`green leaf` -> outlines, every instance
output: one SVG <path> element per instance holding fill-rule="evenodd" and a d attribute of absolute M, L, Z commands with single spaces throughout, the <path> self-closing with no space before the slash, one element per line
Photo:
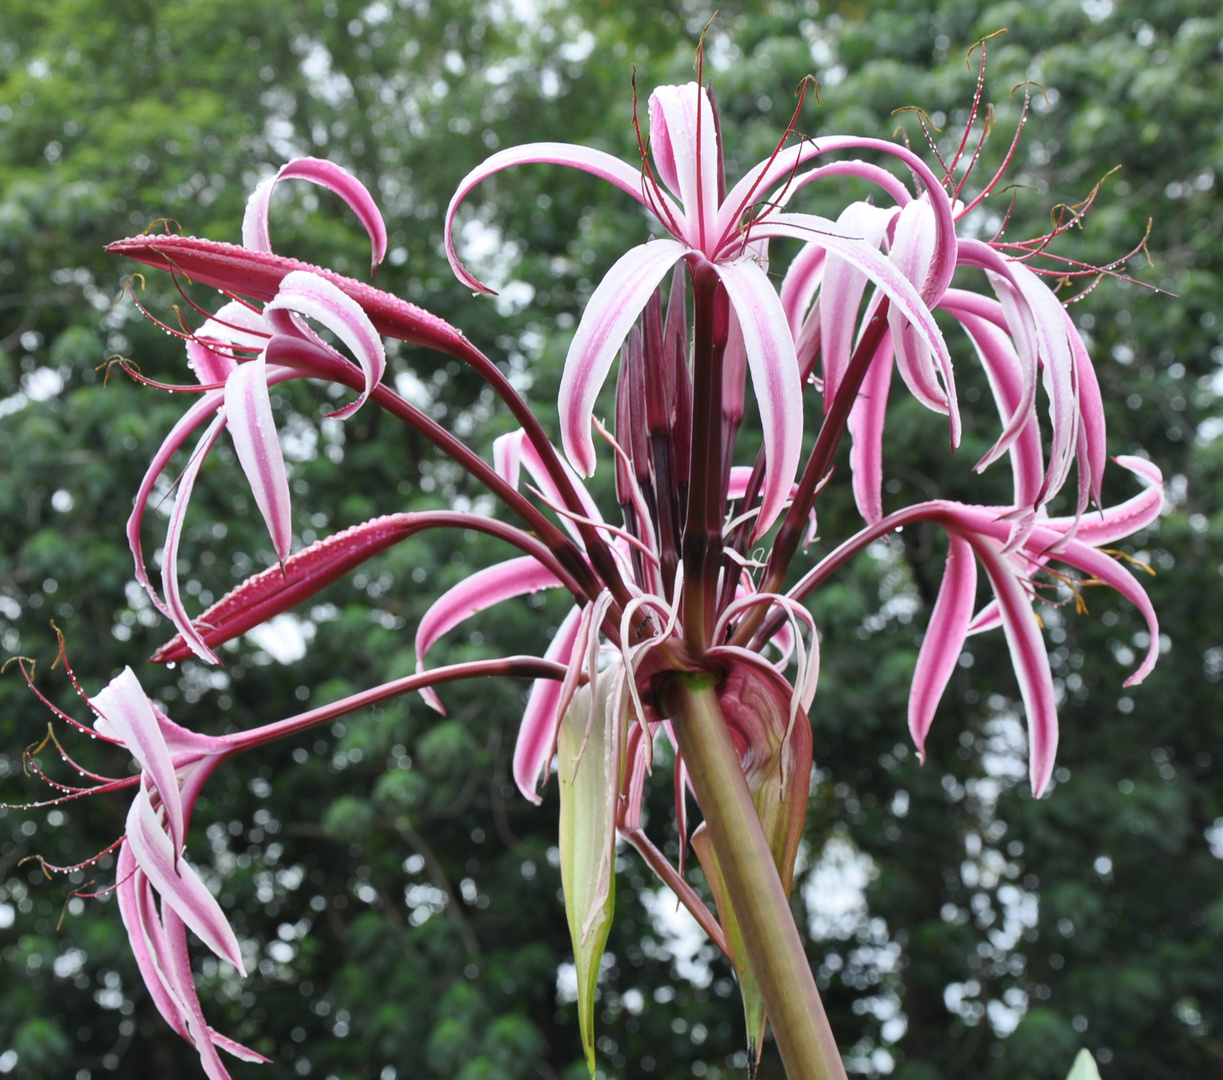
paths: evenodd
<path fill-rule="evenodd" d="M 593 696 L 589 687 L 578 688 L 561 724 L 557 747 L 560 785 L 560 867 L 568 922 L 576 966 L 580 1028 L 586 1060 L 592 1077 L 596 1068 L 594 1045 L 594 1004 L 601 959 L 612 920 L 614 901 L 615 815 L 626 736 L 626 704 L 621 676 L 609 673 L 598 680 Z"/>

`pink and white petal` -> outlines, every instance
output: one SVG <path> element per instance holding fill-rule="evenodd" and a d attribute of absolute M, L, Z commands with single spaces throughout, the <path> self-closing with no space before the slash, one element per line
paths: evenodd
<path fill-rule="evenodd" d="M 1113 460 L 1136 475 L 1145 483 L 1143 491 L 1120 504 L 1085 516 L 1076 522 L 1073 517 L 1052 518 L 1038 524 L 1054 529 L 1069 530 L 1077 525 L 1075 539 L 1092 546 L 1112 543 L 1146 527 L 1159 517 L 1164 502 L 1162 474 L 1155 464 L 1145 459 L 1122 454 Z"/>
<path fill-rule="evenodd" d="M 495 438 L 493 446 L 493 462 L 495 471 L 514 491 L 519 489 L 522 450 L 526 432 L 520 428 Z"/>
<path fill-rule="evenodd" d="M 932 278 L 927 283 L 930 297 L 942 296 L 956 269 L 957 245 L 953 208 L 942 187 L 940 180 L 920 157 L 901 145 L 881 139 L 841 136 L 802 141 L 754 167 L 737 182 L 723 201 L 718 216 L 718 231 L 728 242 L 738 233 L 742 214 L 750 204 L 772 194 L 774 186 L 780 184 L 790 185 L 797 170 L 806 163 L 825 153 L 842 150 L 866 150 L 877 151 L 899 159 L 914 173 L 926 190 L 935 210 L 937 239 Z M 878 166 L 859 161 L 843 162 L 843 173 L 859 175 L 873 183 L 878 183 Z M 754 239 L 759 229 L 778 219 L 771 216 L 751 227 Z"/>
<path fill-rule="evenodd" d="M 130 667 L 126 667 L 91 702 L 92 706 L 106 721 L 106 731 L 120 739 L 156 787 L 166 814 L 173 851 L 180 852 L 185 841 L 183 807 L 174 763 L 153 706 Z"/>
<path fill-rule="evenodd" d="M 164 933 L 155 905 L 152 889 L 146 877 L 138 867 L 129 845 L 123 844 L 118 854 L 116 892 L 120 913 L 141 977 L 156 1007 L 169 1026 L 184 1038 L 190 1040 L 185 1016 L 176 995 L 171 991 L 164 973 L 161 958 L 165 950 Z"/>
<path fill-rule="evenodd" d="M 1160 654 L 1160 635 L 1157 617 L 1150 599 L 1131 573 L 1110 556 L 1077 541 L 1071 541 L 1058 556 L 1060 560 L 1081 570 L 1105 583 L 1130 600 L 1143 616 L 1146 622 L 1149 641 L 1147 653 L 1142 663 L 1124 682 L 1124 686 L 1129 687 L 1142 682 L 1153 668 Z"/>
<path fill-rule="evenodd" d="M 1089 496 L 1098 505 L 1102 505 L 1102 483 L 1107 454 L 1106 447 L 1105 414 L 1098 380 L 1084 342 L 1069 316 L 1063 309 L 1067 332 L 1074 358 L 1074 371 L 1078 394 L 1081 438 L 1079 444 L 1078 467 Z"/>
<path fill-rule="evenodd" d="M 1003 433 L 991 449 L 974 467 L 975 471 L 984 471 L 1001 453 L 1009 451 L 1013 478 L 1015 508 L 1030 508 L 1036 505 L 1043 478 L 1044 466 L 1039 427 L 1034 410 L 1021 413 L 1026 396 L 1020 362 L 1008 335 L 993 322 L 958 310 L 956 315 L 972 342 L 985 371 L 1004 427 Z"/>
<path fill-rule="evenodd" d="M 908 707 L 909 728 L 920 760 L 925 763 L 925 741 L 939 703 L 960 656 L 974 605 L 977 579 L 976 564 L 972 548 L 966 540 L 954 533 L 948 533 L 949 547 L 942 583 L 919 654 L 913 678 Z"/>
<path fill-rule="evenodd" d="M 850 458 L 852 489 L 859 512 L 868 524 L 874 524 L 883 517 L 882 487 L 882 439 L 892 374 L 891 351 L 891 331 L 885 331 L 848 417 L 848 426 L 852 439 Z"/>
<path fill-rule="evenodd" d="M 283 279 L 276 297 L 266 306 L 265 311 L 285 310 L 309 317 L 333 332 L 349 349 L 365 376 L 364 390 L 354 402 L 333 413 L 336 417 L 345 418 L 357 410 L 383 377 L 386 365 L 385 350 L 380 336 L 360 305 L 335 285 L 318 275 L 305 271 L 293 271 Z"/>
<path fill-rule="evenodd" d="M 269 532 L 278 558 L 282 563 L 290 554 L 292 543 L 291 505 L 286 468 L 272 411 L 267 381 L 267 365 L 265 355 L 244 364 L 228 379 L 225 389 L 225 415 L 238 459 Z"/>
<path fill-rule="evenodd" d="M 718 169 L 719 151 L 713 112 L 706 90 L 695 82 L 679 86 L 671 85 L 656 87 L 649 101 L 652 152 L 665 180 L 683 203 L 687 243 L 712 258 L 718 207 Z"/>
<path fill-rule="evenodd" d="M 126 843 L 130 845 L 135 860 L 161 898 L 215 955 L 232 963 L 242 978 L 246 974 L 238 941 L 219 904 L 188 862 L 175 851 L 152 806 L 147 789 L 142 785 L 138 788 L 127 818 Z"/>
<path fill-rule="evenodd" d="M 790 324 L 792 335 L 797 339 L 817 291 L 822 286 L 828 251 L 816 243 L 809 243 L 803 247 L 790 263 L 782 282 L 780 293 L 782 304 Z"/>
<path fill-rule="evenodd" d="M 535 593 L 542 589 L 562 587 L 562 583 L 551 570 L 530 556 L 523 556 L 477 571 L 447 591 L 432 604 L 419 623 L 415 637 L 416 671 L 423 674 L 425 656 L 436 640 L 473 615 L 507 599 Z M 435 710 L 444 715 L 444 709 L 433 688 L 426 687 L 419 692 Z"/>
<path fill-rule="evenodd" d="M 740 262 L 713 264 L 740 324 L 747 360 L 760 413 L 767 470 L 753 536 L 759 536 L 774 523 L 789 497 L 801 453 L 802 433 L 802 390 L 797 357 L 784 310 L 769 277 L 757 262 L 747 259 Z"/>
<path fill-rule="evenodd" d="M 565 689 L 560 682 L 550 679 L 537 679 L 533 683 L 517 736 L 512 767 L 515 782 L 523 796 L 537 805 L 543 801 L 537 790 L 546 778 L 554 751 Z M 545 659 L 568 665 L 571 661 L 582 619 L 582 608 L 574 607 L 562 623 L 545 654 Z"/>
<path fill-rule="evenodd" d="M 459 206 L 472 189 L 497 172 L 518 165 L 540 163 L 563 165 L 576 168 L 606 180 L 630 195 L 649 209 L 654 210 L 654 192 L 649 199 L 643 193 L 640 166 L 630 165 L 602 151 L 566 143 L 540 142 L 509 148 L 493 154 L 461 180 L 447 209 L 445 223 L 445 247 L 452 270 L 463 283 L 480 292 L 492 293 L 463 266 L 454 246 L 454 219 Z M 682 215 L 672 200 L 664 196 L 669 210 L 677 219 Z"/>
<path fill-rule="evenodd" d="M 687 251 L 684 245 L 672 239 L 658 239 L 631 249 L 617 261 L 599 284 L 587 305 L 569 349 L 561 382 L 559 400 L 562 428 L 562 444 L 570 461 L 582 476 L 592 476 L 596 463 L 591 428 L 594 403 L 621 345 L 649 298 L 664 276 Z"/>
<path fill-rule="evenodd" d="M 830 408 L 852 353 L 862 299 L 868 280 L 867 274 L 858 266 L 832 250 L 828 256 L 824 270 L 820 296 L 822 370 L 824 381 L 824 411 Z M 865 244 L 877 249 L 882 243 L 893 212 L 856 201 L 844 209 L 836 223 L 838 230 L 848 236 L 858 236 Z"/>
<path fill-rule="evenodd" d="M 188 1028 L 188 1037 L 199 1055 L 202 1067 L 209 1080 L 232 1080 L 217 1052 L 218 1040 L 215 1033 L 205 1020 L 194 983 L 194 977 L 187 944 L 184 923 L 171 908 L 163 908 L 163 918 L 167 948 L 165 956 L 167 976 L 183 1006 L 184 1015 Z M 223 1041 L 241 1050 L 240 1056 L 243 1060 L 266 1063 L 270 1060 L 229 1040 Z"/>
<path fill-rule="evenodd" d="M 1007 563 L 993 540 L 979 533 L 967 536 L 990 579 L 1024 704 L 1029 734 L 1029 771 L 1033 795 L 1038 798 L 1045 790 L 1052 775 L 1058 740 L 1058 727 L 1055 697 L 1048 657 L 1031 601 L 1017 576 Z"/>
<path fill-rule="evenodd" d="M 355 213 L 369 235 L 372 251 L 372 271 L 384 260 L 387 246 L 387 234 L 382 216 L 371 194 L 363 184 L 343 168 L 327 160 L 304 156 L 287 163 L 273 176 L 261 182 L 249 198 L 242 225 L 243 245 L 250 249 L 265 252 L 272 252 L 268 225 L 269 207 L 273 187 L 282 179 L 303 179 L 324 187 L 340 196 Z"/>
<path fill-rule="evenodd" d="M 222 411 L 202 435 L 190 460 L 180 476 L 174 504 L 169 521 L 163 555 L 162 579 L 165 602 L 163 608 L 197 656 L 211 663 L 220 663 L 219 659 L 198 633 L 183 603 L 179 587 L 177 567 L 178 553 L 186 514 L 195 480 L 209 451 L 223 429 L 226 417 Z M 129 520 L 129 538 L 132 525 Z"/>
<path fill-rule="evenodd" d="M 141 531 L 144 514 L 157 481 L 175 453 L 185 442 L 188 436 L 206 419 L 212 416 L 224 400 L 223 390 L 204 393 L 175 424 L 160 446 L 143 477 L 134 502 L 134 507 L 126 525 L 127 536 L 134 560 L 134 571 L 137 582 L 143 586 L 156 608 L 170 617 L 169 609 L 153 587 L 144 558 Z"/>
<path fill-rule="evenodd" d="M 818 243 L 863 271 L 890 299 L 892 308 L 910 321 L 921 340 L 931 351 L 935 367 L 940 371 L 951 372 L 951 358 L 942 335 L 930 311 L 913 285 L 881 252 L 858 238 L 845 236 L 840 226 L 826 219 L 806 214 L 781 214 L 768 218 L 753 226 L 753 238 L 788 236 L 804 241 Z"/>

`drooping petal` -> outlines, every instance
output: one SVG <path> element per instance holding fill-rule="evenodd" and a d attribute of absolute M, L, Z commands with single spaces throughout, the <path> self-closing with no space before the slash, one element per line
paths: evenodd
<path fill-rule="evenodd" d="M 181 852 L 185 839 L 183 808 L 174 764 L 157 716 L 151 703 L 130 667 L 126 667 L 92 701 L 93 707 L 106 722 L 98 731 L 121 740 L 151 780 L 158 793 L 165 812 L 173 852 Z"/>
<path fill-rule="evenodd" d="M 139 868 L 129 845 L 125 844 L 120 848 L 117 863 L 116 891 L 120 913 L 139 971 L 156 1007 L 171 1028 L 184 1038 L 190 1039 L 181 1006 L 167 984 L 160 958 L 164 950 L 164 929 L 157 913 L 152 888 L 143 872 Z"/>
<path fill-rule="evenodd" d="M 195 629 L 183 603 L 179 586 L 177 566 L 178 549 L 184 527 L 185 517 L 196 478 L 209 451 L 223 429 L 226 417 L 223 413 L 217 416 L 201 437 L 190 460 L 180 476 L 174 504 L 171 512 L 163 554 L 162 579 L 165 598 L 165 609 L 194 653 L 210 663 L 219 663 L 219 659 Z"/>
<path fill-rule="evenodd" d="M 515 781 L 520 791 L 529 801 L 538 804 L 543 801 L 537 790 L 545 778 L 555 748 L 559 707 L 564 690 L 562 684 L 553 679 L 538 679 L 533 683 L 520 725 L 514 752 L 512 769 Z M 546 660 L 569 665 L 581 623 L 582 609 L 574 607 L 562 623 L 545 654 Z"/>
<path fill-rule="evenodd" d="M 371 194 L 361 182 L 340 166 L 323 159 L 304 157 L 288 162 L 274 175 L 261 182 L 249 198 L 245 212 L 242 229 L 244 247 L 261 252 L 272 252 L 268 224 L 269 208 L 272 191 L 280 180 L 293 178 L 306 180 L 326 188 L 339 195 L 356 214 L 370 237 L 372 252 L 371 272 L 384 260 L 387 246 L 387 234 L 382 216 Z"/>
<path fill-rule="evenodd" d="M 760 412 L 767 469 L 754 535 L 759 536 L 773 524 L 789 496 L 801 453 L 802 431 L 802 390 L 794 344 L 780 300 L 765 271 L 749 259 L 734 263 L 713 264 L 739 321 L 751 377 Z"/>
<path fill-rule="evenodd" d="M 227 380 L 225 390 L 225 415 L 238 459 L 246 477 L 255 501 L 268 528 L 278 559 L 283 562 L 290 554 L 292 543 L 291 505 L 286 468 L 272 411 L 267 381 L 267 365 L 265 355 L 241 365 Z"/>
<path fill-rule="evenodd" d="M 569 349 L 562 378 L 559 397 L 563 447 L 573 466 L 583 476 L 593 475 L 596 465 L 593 441 L 590 431 L 595 399 L 628 332 L 664 275 L 687 251 L 681 243 L 669 239 L 659 239 L 633 248 L 618 260 L 596 288 L 586 307 Z"/>
<path fill-rule="evenodd" d="M 999 612 L 1024 704 L 1029 736 L 1029 771 L 1033 796 L 1038 797 L 1043 794 L 1052 775 L 1058 740 L 1056 703 L 1048 657 L 1030 598 L 993 541 L 978 534 L 966 534 L 967 539 L 987 572 L 999 606 Z"/>
<path fill-rule="evenodd" d="M 558 164 L 576 168 L 608 181 L 651 209 L 655 209 L 653 194 L 648 199 L 643 193 L 640 167 L 630 165 L 602 151 L 566 143 L 542 142 L 508 148 L 492 155 L 470 172 L 461 180 L 447 209 L 445 223 L 445 246 L 452 270 L 464 284 L 480 292 L 492 292 L 464 267 L 455 249 L 453 232 L 455 215 L 459 206 L 472 189 L 497 172 L 518 165 L 537 163 Z M 664 192 L 663 199 L 671 214 L 678 218 L 681 212 Z"/>
<path fill-rule="evenodd" d="M 425 656 L 437 639 L 471 616 L 504 600 L 537 592 L 541 589 L 562 587 L 563 583 L 551 569 L 532 557 L 526 556 L 489 567 L 472 574 L 446 592 L 432 604 L 419 623 L 415 637 L 416 671 L 423 674 Z M 420 691 L 427 703 L 444 716 L 445 711 L 435 691 L 429 686 Z"/>
<path fill-rule="evenodd" d="M 175 851 L 150 802 L 148 791 L 142 785 L 137 791 L 127 818 L 126 843 L 131 845 L 135 860 L 165 904 L 169 905 L 204 944 L 220 958 L 229 961 L 242 977 L 246 975 L 238 942 L 220 906 L 189 863 Z"/>
<path fill-rule="evenodd" d="M 824 383 L 824 408 L 826 412 L 831 406 L 853 350 L 855 331 L 859 324 L 859 309 L 868 279 L 864 270 L 835 251 L 829 251 L 824 269 L 819 301 L 822 363 L 821 367 Z M 866 245 L 878 249 L 894 212 L 856 201 L 846 207 L 837 220 L 837 227 L 845 236 L 859 236 Z M 807 248 L 822 249 L 821 237 L 815 237 Z"/>
<path fill-rule="evenodd" d="M 951 358 L 941 333 L 929 309 L 914 286 L 887 257 L 859 238 L 846 236 L 842 228 L 834 222 L 812 215 L 786 213 L 772 216 L 752 228 L 754 237 L 771 237 L 788 236 L 807 242 L 817 243 L 865 273 L 891 301 L 891 309 L 909 320 L 919 339 L 930 351 L 933 365 L 940 371 L 948 372 L 952 370 Z"/>
<path fill-rule="evenodd" d="M 265 312 L 288 311 L 304 315 L 320 323 L 343 341 L 357 361 L 365 378 L 365 389 L 355 401 L 331 414 L 339 418 L 346 418 L 362 405 L 375 385 L 380 382 L 385 371 L 385 352 L 381 338 L 361 306 L 334 284 L 319 275 L 303 271 L 294 271 L 283 279 L 276 296 L 265 308 Z"/>
<path fill-rule="evenodd" d="M 893 366 L 891 360 L 892 341 L 891 330 L 883 333 L 848 419 L 848 427 L 852 440 L 850 454 L 851 479 L 855 502 L 864 520 L 871 524 L 881 519 L 883 512 L 882 488 L 883 472 L 883 433 Z"/>
<path fill-rule="evenodd" d="M 920 650 L 913 678 L 908 707 L 909 728 L 920 760 L 925 763 L 925 740 L 938 705 L 957 664 L 973 612 L 977 581 L 976 564 L 972 548 L 966 540 L 954 533 L 950 533 L 948 554 L 941 587 Z"/>

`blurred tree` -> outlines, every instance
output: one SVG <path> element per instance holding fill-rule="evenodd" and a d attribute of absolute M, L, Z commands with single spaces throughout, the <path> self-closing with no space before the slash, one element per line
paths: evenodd
<path fill-rule="evenodd" d="M 1041 234 L 1056 203 L 1075 203 L 1119 164 L 1065 255 L 1106 263 L 1152 231 L 1153 270 L 1135 261 L 1129 272 L 1175 297 L 1109 279 L 1072 309 L 1096 356 L 1116 452 L 1144 449 L 1163 467 L 1173 498 L 1160 527 L 1128 553 L 1159 571 L 1149 586 L 1168 633 L 1166 656 L 1142 688 L 1120 689 L 1142 633 L 1123 603 L 1088 593 L 1089 614 L 1044 608 L 1065 703 L 1057 792 L 1039 804 L 1024 796 L 1019 698 L 1001 640 L 973 638 L 919 769 L 903 729 L 908 682 L 942 562 L 935 537 L 912 529 L 819 594 L 825 675 L 813 713 L 818 771 L 798 903 L 849 1068 L 860 1075 L 1061 1080 L 1078 1045 L 1093 1048 L 1111 1079 L 1223 1075 L 1223 787 L 1219 779 L 1223 629 L 1214 605 L 1223 543 L 1218 252 L 1222 17 L 1206 2 L 1110 0 L 1029 4 L 880 2 L 725 4 L 706 39 L 732 173 L 772 149 L 805 73 L 820 78 L 822 105 L 801 117 L 800 131 L 923 136 L 906 103 L 927 109 L 944 150 L 959 138 L 974 82 L 964 51 L 990 32 L 987 96 L 998 108 L 979 176 L 999 165 L 1019 115 L 1018 82 L 1041 84 L 1010 178 L 1017 185 L 1007 236 Z M 62 707 L 83 710 L 54 658 L 54 617 L 85 688 L 95 690 L 168 636 L 132 581 L 121 523 L 148 458 L 177 415 L 177 402 L 95 367 L 118 352 L 167 382 L 185 378 L 181 348 L 117 298 L 126 269 L 101 255 L 104 242 L 169 216 L 189 232 L 236 241 L 244 198 L 257 179 L 294 153 L 324 154 L 352 168 L 380 197 L 392 241 L 377 283 L 454 321 L 504 362 L 549 417 L 567 339 L 580 306 L 640 219 L 628 198 L 542 166 L 502 174 L 468 213 L 462 239 L 502 298 L 475 302 L 455 286 L 439 250 L 441 216 L 457 179 L 494 148 L 545 137 L 595 144 L 632 160 L 631 67 L 642 87 L 690 79 L 694 44 L 712 14 L 699 4 L 574 2 L 521 10 L 500 3 L 259 1 L 150 3 L 8 0 L 0 33 L 0 645 L 40 659 L 39 686 Z M 244 985 L 203 959 L 202 996 L 215 1024 L 275 1058 L 274 1066 L 235 1066 L 234 1077 L 577 1076 L 584 1072 L 563 970 L 569 946 L 557 897 L 554 794 L 536 811 L 512 792 L 507 768 L 521 688 L 492 684 L 448 690 L 446 722 L 414 700 L 395 702 L 225 769 L 209 782 L 190 844 L 252 951 L 254 974 Z M 194 1056 L 157 1018 L 133 967 L 113 903 L 69 900 L 24 857 L 84 860 L 120 835 L 124 800 L 97 799 L 40 812 L 0 811 L 0 1069 L 19 1077 L 192 1075 Z M 272 637 L 251 634 L 216 673 L 192 662 L 139 676 L 179 721 L 206 731 L 249 726 L 412 670 L 411 630 L 432 596 L 495 552 L 483 542 L 430 534 L 334 587 Z M 742 1028 L 729 969 L 679 923 L 634 856 L 625 853 L 601 1008 L 599 1057 L 610 1075 L 724 1076 L 743 1071 Z M 292 463 L 297 533 L 304 543 L 379 512 L 477 499 L 419 445 L 362 412 L 343 426 L 322 419 L 330 405 L 298 387 L 275 398 Z M 233 463 L 221 455 L 202 475 L 182 559 L 201 605 L 272 559 L 257 514 L 233 492 Z M 972 422 L 954 460 L 938 419 L 906 405 L 891 429 L 889 495 L 981 492 L 964 481 L 987 436 Z M 289 185 L 272 212 L 276 249 L 364 276 L 361 232 L 331 197 Z M 482 449 L 510 423 L 463 369 L 420 350 L 402 350 L 390 375 Z M 6 800 L 43 798 L 43 785 L 20 777 L 20 748 L 42 737 L 48 717 L 11 668 L 0 684 Z M 451 660 L 546 642 L 537 614 L 510 606 L 487 613 L 449 647 Z M 853 506 L 833 491 L 820 503 L 823 536 L 844 536 Z M 178 297 L 151 277 L 140 301 L 170 324 Z M 663 764 L 649 795 L 655 822 L 670 820 Z M 968 415 L 984 383 L 966 354 L 961 389 Z M 847 190 L 831 188 L 804 204 L 836 212 Z M 978 216 L 992 234 L 1006 210 L 993 204 Z M 108 860 L 73 879 L 109 883 Z"/>

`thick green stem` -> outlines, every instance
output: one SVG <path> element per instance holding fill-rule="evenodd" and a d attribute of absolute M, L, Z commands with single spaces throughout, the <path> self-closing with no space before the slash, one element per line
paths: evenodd
<path fill-rule="evenodd" d="M 706 674 L 675 674 L 667 687 L 666 696 L 675 736 L 701 806 L 730 900 L 741 926 L 752 969 L 756 977 L 789 1080 L 846 1080 L 846 1073 L 813 978 L 797 928 L 716 695 L 714 676 Z"/>

